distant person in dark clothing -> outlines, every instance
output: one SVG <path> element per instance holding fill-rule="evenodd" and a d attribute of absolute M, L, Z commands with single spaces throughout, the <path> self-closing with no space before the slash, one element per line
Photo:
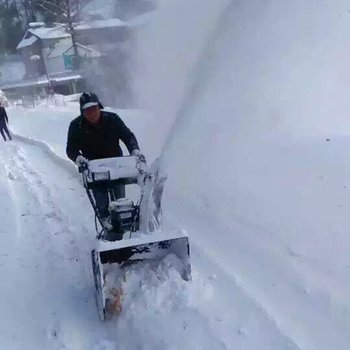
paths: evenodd
<path fill-rule="evenodd" d="M 8 129 L 8 117 L 6 111 L 4 107 L 3 108 L 0 102 L 0 132 L 5 142 L 6 140 L 5 132 L 7 135 L 9 140 L 12 140 L 11 136 Z"/>
<path fill-rule="evenodd" d="M 84 92 L 81 96 L 79 101 L 81 114 L 70 123 L 66 150 L 67 156 L 80 167 L 86 165 L 90 160 L 123 156 L 122 150 L 119 144 L 121 140 L 126 146 L 130 154 L 137 157 L 145 163 L 145 158 L 140 151 L 136 137 L 117 114 L 105 111 L 97 96 L 91 92 Z M 100 216 L 108 229 L 108 222 L 105 222 L 109 215 L 108 208 L 108 192 L 106 188 L 99 188 L 93 190 L 94 195 Z M 113 189 L 115 199 L 125 197 L 125 189 L 123 185 L 117 185 Z"/>

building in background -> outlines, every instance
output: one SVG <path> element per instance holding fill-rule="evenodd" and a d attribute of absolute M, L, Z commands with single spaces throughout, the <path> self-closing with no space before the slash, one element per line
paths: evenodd
<path fill-rule="evenodd" d="M 131 79 L 132 67 L 132 57 L 135 33 L 147 20 L 146 14 L 122 22 L 119 18 L 103 19 L 95 13 L 91 18 L 91 13 L 84 13 L 85 20 L 75 24 L 75 41 L 77 46 L 79 69 L 76 68 L 72 38 L 63 24 L 57 23 L 46 24 L 41 22 L 30 23 L 28 28 L 22 39 L 16 47 L 24 69 L 24 76 L 20 79 L 13 81 L 6 80 L 0 81 L 0 88 L 11 97 L 18 98 L 24 95 L 43 95 L 54 92 L 65 95 L 73 94 L 81 91 L 86 88 L 95 90 L 107 104 L 128 107 L 132 105 Z"/>
<path fill-rule="evenodd" d="M 44 95 L 54 91 L 65 95 L 76 93 L 84 87 L 84 80 L 79 72 L 75 72 L 65 67 L 63 57 L 55 54 L 55 52 L 59 51 L 62 47 L 66 49 L 72 46 L 72 42 L 70 34 L 66 32 L 65 28 L 60 24 L 31 23 L 28 29 L 17 46 L 18 54 L 25 68 L 25 74 L 22 80 L 14 81 L 6 81 L 2 82 L 1 87 L 9 96 L 16 98 L 28 95 Z"/>
<path fill-rule="evenodd" d="M 22 40 L 18 43 L 17 48 L 19 54 L 25 66 L 26 73 L 25 77 L 28 78 L 40 76 L 46 74 L 46 69 L 49 74 L 60 72 L 64 70 L 58 62 L 54 60 L 50 61 L 48 57 L 51 51 L 54 50 L 56 45 L 69 45 L 72 43 L 70 34 L 68 34 L 63 26 L 56 24 L 48 26 L 43 23 L 31 23 Z M 31 60 L 34 55 L 40 56 L 40 60 Z"/>

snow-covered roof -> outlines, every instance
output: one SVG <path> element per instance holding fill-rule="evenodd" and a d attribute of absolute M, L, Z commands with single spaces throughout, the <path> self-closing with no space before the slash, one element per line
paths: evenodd
<path fill-rule="evenodd" d="M 113 43 L 95 43 L 87 46 L 88 48 L 104 54 L 115 50 L 117 46 L 119 49 L 123 43 L 117 43 L 119 44 Z"/>
<path fill-rule="evenodd" d="M 77 45 L 78 49 L 79 55 L 83 57 L 101 57 L 101 53 L 97 50 L 89 46 L 85 46 L 78 43 Z M 73 54 L 73 45 L 72 45 L 62 54 Z"/>
<path fill-rule="evenodd" d="M 38 39 L 36 36 L 32 36 L 26 39 L 23 39 L 19 42 L 17 46 L 17 50 L 33 45 Z"/>
<path fill-rule="evenodd" d="M 18 49 L 19 49 L 33 45 L 38 39 L 44 40 L 55 39 L 68 38 L 71 36 L 70 35 L 63 26 L 64 25 L 59 24 L 54 27 L 45 27 L 29 28 L 25 34 L 22 40 L 18 43 L 17 48 Z"/>
<path fill-rule="evenodd" d="M 35 43 L 38 38 L 43 40 L 56 39 L 68 38 L 71 36 L 63 25 L 58 23 L 53 27 L 39 26 L 43 23 L 38 23 L 38 26 L 39 27 L 29 28 L 23 38 L 17 46 L 17 50 L 25 47 L 30 46 Z M 107 28 L 126 27 L 130 27 L 142 25 L 149 20 L 150 14 L 147 13 L 136 17 L 128 21 L 124 22 L 117 18 L 114 18 L 102 20 L 98 20 L 82 22 L 76 25 L 75 28 L 77 30 L 100 29 Z M 56 56 L 51 55 L 52 58 Z"/>
<path fill-rule="evenodd" d="M 48 54 L 48 58 L 52 58 L 62 56 L 62 54 L 72 46 L 72 41 L 70 40 L 62 40 L 57 43 L 56 44 L 53 50 Z"/>
<path fill-rule="evenodd" d="M 97 20 L 82 22 L 75 27 L 78 30 L 94 29 L 95 28 L 99 29 L 102 28 L 125 27 L 130 27 L 142 25 L 146 23 L 150 18 L 151 17 L 151 13 L 146 13 L 141 15 L 140 15 L 131 19 L 127 21 L 123 21 L 117 18 L 114 18 L 102 20 Z"/>
<path fill-rule="evenodd" d="M 28 24 L 29 28 L 36 28 L 45 26 L 45 23 L 43 22 L 31 22 Z"/>
<path fill-rule="evenodd" d="M 49 53 L 48 58 L 53 58 L 62 56 L 64 54 L 73 54 L 73 45 L 71 41 L 66 40 L 60 42 L 56 44 L 54 49 Z M 100 57 L 101 53 L 97 50 L 92 47 L 88 46 L 80 45 L 82 44 L 77 43 L 78 51 L 80 56 L 85 57 L 83 56 L 92 57 Z"/>
<path fill-rule="evenodd" d="M 28 31 L 37 37 L 41 39 L 52 39 L 65 38 L 70 37 L 70 35 L 67 31 L 62 25 L 57 25 L 59 26 L 51 27 L 46 27 L 32 28 L 28 29 Z"/>
<path fill-rule="evenodd" d="M 125 25 L 129 27 L 135 27 L 144 25 L 149 22 L 153 14 L 153 12 L 148 12 L 143 14 L 142 14 L 132 18 L 125 22 Z"/>
<path fill-rule="evenodd" d="M 86 22 L 82 22 L 75 27 L 76 30 L 97 29 L 106 28 L 121 27 L 126 26 L 125 22 L 124 22 L 117 18 L 111 18 L 113 19 L 103 20 L 98 20 Z"/>
<path fill-rule="evenodd" d="M 82 77 L 79 73 L 71 72 L 64 72 L 60 73 L 50 74 L 50 81 L 55 82 L 61 82 L 71 80 L 77 80 L 82 79 Z"/>
<path fill-rule="evenodd" d="M 29 87 L 34 86 L 43 86 L 48 85 L 48 80 L 46 76 L 40 76 L 40 77 L 29 79 L 21 80 L 16 82 L 6 83 L 0 84 L 1 89 L 5 90 L 12 89 Z M 70 71 L 68 72 L 64 72 L 60 73 L 50 74 L 49 78 L 52 83 L 56 83 L 61 82 L 72 80 L 79 80 L 83 78 L 80 74 Z"/>

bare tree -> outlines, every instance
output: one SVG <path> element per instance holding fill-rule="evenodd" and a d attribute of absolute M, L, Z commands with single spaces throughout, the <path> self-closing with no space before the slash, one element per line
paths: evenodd
<path fill-rule="evenodd" d="M 87 2 L 83 0 L 37 0 L 37 5 L 41 10 L 45 12 L 48 18 L 53 22 L 59 22 L 66 30 L 71 36 L 73 48 L 73 65 L 75 69 L 78 69 L 80 65 L 80 61 L 77 43 L 76 38 L 76 33 L 75 28 L 77 25 L 79 20 L 79 16 L 83 7 Z"/>
<path fill-rule="evenodd" d="M 12 2 L 20 9 L 21 15 L 24 20 L 23 22 L 27 25 L 31 22 L 36 20 L 37 11 L 36 10 L 36 0 L 13 0 Z"/>

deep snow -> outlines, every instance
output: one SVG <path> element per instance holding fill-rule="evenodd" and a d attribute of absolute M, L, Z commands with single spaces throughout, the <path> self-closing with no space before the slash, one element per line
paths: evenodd
<path fill-rule="evenodd" d="M 350 125 L 348 121 L 349 98 L 347 39 L 350 27 L 347 1 L 234 1 L 167 0 L 142 34 L 138 52 L 139 68 L 135 81 L 140 103 L 155 112 L 121 111 L 121 115 L 136 133 L 147 158 L 152 159 L 159 154 L 162 147 L 169 174 L 164 203 L 166 228 L 185 228 L 190 236 L 194 276 L 193 283 L 185 283 L 173 276 L 160 287 L 153 284 L 152 276 L 146 279 L 145 292 L 133 288 L 135 298 L 117 321 L 101 326 L 97 320 L 88 255 L 93 243 L 92 214 L 73 166 L 54 155 L 47 146 L 24 138 L 15 140 L 13 144 L 1 144 L 0 191 L 10 200 L 1 202 L 1 210 L 5 213 L 0 251 L 0 274 L 2 282 L 0 292 L 8 298 L 1 300 L 0 345 L 11 345 L 15 349 L 28 348 L 111 349 L 254 349 L 347 350 L 350 345 L 349 256 L 349 169 Z M 77 110 L 72 107 L 63 108 L 10 109 L 11 128 L 24 135 L 45 141 L 58 155 L 63 157 L 67 127 Z M 18 289 L 27 291 L 18 301 Z M 138 285 L 137 274 L 131 285 Z M 16 248 L 16 253 L 8 253 L 11 247 Z"/>

